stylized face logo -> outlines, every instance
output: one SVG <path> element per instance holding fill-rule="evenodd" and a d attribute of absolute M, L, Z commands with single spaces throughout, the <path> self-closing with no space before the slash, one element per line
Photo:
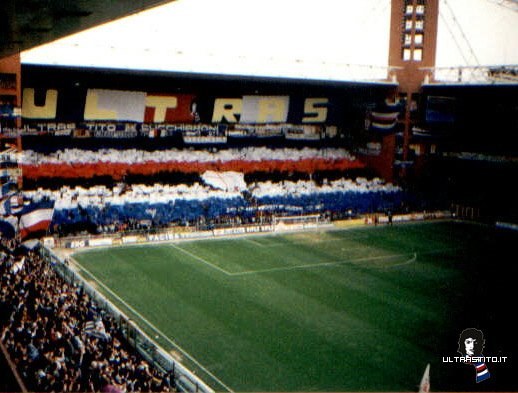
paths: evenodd
<path fill-rule="evenodd" d="M 465 350 L 466 354 L 470 356 L 473 356 L 474 354 L 474 349 L 476 341 L 476 339 L 469 337 L 464 340 Z"/>
<path fill-rule="evenodd" d="M 481 356 L 484 346 L 485 341 L 484 339 L 483 332 L 477 329 L 473 328 L 463 330 L 461 334 L 458 341 L 458 352 L 465 356 Z"/>
<path fill-rule="evenodd" d="M 476 371 L 476 382 L 478 383 L 487 379 L 490 377 L 489 371 L 484 361 L 483 352 L 485 342 L 483 332 L 475 328 L 469 328 L 462 331 L 459 337 L 457 350 L 464 358 L 467 364 L 470 364 L 474 366 Z"/>

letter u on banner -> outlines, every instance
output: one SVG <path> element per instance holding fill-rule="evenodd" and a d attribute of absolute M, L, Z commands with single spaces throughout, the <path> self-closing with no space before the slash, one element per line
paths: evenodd
<path fill-rule="evenodd" d="M 55 119 L 57 111 L 57 103 L 58 91 L 56 90 L 50 89 L 46 91 L 44 105 L 37 106 L 35 102 L 35 89 L 31 88 L 23 88 L 22 111 L 22 117 L 28 119 Z"/>

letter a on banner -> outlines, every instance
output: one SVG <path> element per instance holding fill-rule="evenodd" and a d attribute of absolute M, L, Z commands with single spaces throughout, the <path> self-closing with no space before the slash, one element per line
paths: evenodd
<path fill-rule="evenodd" d="M 212 119 L 212 123 L 219 123 L 223 121 L 230 123 L 237 123 L 241 114 L 242 108 L 242 99 L 238 98 L 216 98 L 214 102 L 213 114 Z"/>
<path fill-rule="evenodd" d="M 243 96 L 243 102 L 242 113 L 240 123 L 252 123 L 250 124 L 258 123 L 262 124 L 269 123 L 285 123 L 288 117 L 289 103 L 289 96 Z"/>

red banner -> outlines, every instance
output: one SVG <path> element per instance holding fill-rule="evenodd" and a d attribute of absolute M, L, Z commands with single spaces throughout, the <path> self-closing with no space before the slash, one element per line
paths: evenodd
<path fill-rule="evenodd" d="M 173 95 L 163 94 L 148 94 L 146 98 L 146 104 L 144 118 L 144 123 L 192 123 L 196 120 L 197 114 L 196 104 L 194 95 L 184 94 L 177 94 Z"/>
<path fill-rule="evenodd" d="M 26 165 L 22 166 L 24 177 L 31 179 L 36 179 L 44 177 L 67 178 L 91 178 L 95 176 L 110 176 L 117 181 L 130 174 L 151 175 L 163 172 L 202 173 L 209 170 L 214 171 L 234 171 L 243 173 L 264 172 L 295 172 L 312 173 L 316 171 L 333 170 L 340 170 L 340 171 L 366 167 L 360 160 L 312 158 L 295 161 L 290 160 L 252 161 L 235 160 L 231 161 L 199 162 L 167 162 L 163 163 L 149 162 L 132 164 L 122 163 L 110 163 L 102 162 L 87 164 L 82 163 L 72 164 L 52 164 Z"/>

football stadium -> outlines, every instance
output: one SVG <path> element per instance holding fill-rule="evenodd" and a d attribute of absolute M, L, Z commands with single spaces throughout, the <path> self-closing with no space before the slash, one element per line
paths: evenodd
<path fill-rule="evenodd" d="M 87 1 L 72 4 L 51 0 L 44 4 L 7 2 L 0 4 L 0 158 L 1 166 L 0 245 L 0 391 L 11 392 L 413 392 L 515 392 L 518 349 L 514 316 L 518 222 L 518 65 L 500 60 L 481 66 L 476 37 L 463 22 L 463 10 L 497 20 L 503 33 L 518 22 L 518 1 L 473 0 L 468 11 L 460 0 L 367 0 L 362 20 L 351 6 L 349 18 L 357 19 L 361 30 L 386 25 L 385 66 L 325 63 L 321 58 L 313 75 L 306 58 L 291 60 L 273 53 L 267 66 L 247 70 L 247 57 L 222 52 L 234 65 L 211 64 L 214 49 L 196 68 L 182 68 L 191 52 L 175 49 L 158 59 L 148 64 L 152 49 L 131 59 L 129 48 L 80 43 L 77 34 L 115 31 L 130 20 L 141 20 L 126 35 L 147 37 L 145 30 L 159 24 L 158 14 L 178 15 L 171 26 L 180 29 L 186 6 L 203 0 L 121 2 Z M 465 65 L 440 67 L 445 57 L 441 39 L 446 34 Z M 103 61 L 122 61 L 127 66 L 85 63 L 80 54 L 90 45 Z M 255 11 L 267 9 L 274 22 L 285 10 L 266 2 Z M 500 51 L 514 54 L 513 39 L 505 38 Z M 206 12 L 226 6 L 232 0 L 214 0 Z M 64 48 L 66 62 L 57 53 Z"/>

